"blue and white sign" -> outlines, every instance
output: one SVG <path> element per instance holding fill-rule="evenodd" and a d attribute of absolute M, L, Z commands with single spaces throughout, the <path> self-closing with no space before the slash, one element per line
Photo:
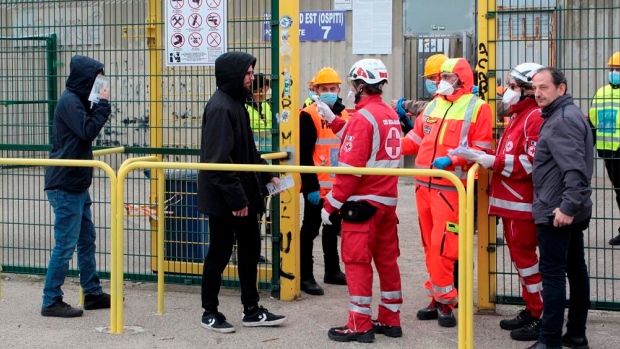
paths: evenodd
<path fill-rule="evenodd" d="M 345 30 L 346 18 L 345 11 L 300 11 L 299 32 L 300 41 L 345 41 Z"/>

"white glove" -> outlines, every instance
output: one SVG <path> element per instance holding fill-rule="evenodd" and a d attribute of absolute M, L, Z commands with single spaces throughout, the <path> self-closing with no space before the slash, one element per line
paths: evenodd
<path fill-rule="evenodd" d="M 332 225 L 332 223 L 330 220 L 330 215 L 326 210 L 324 207 L 321 211 L 321 213 L 322 223 L 326 225 Z"/>
<path fill-rule="evenodd" d="M 320 100 L 319 96 L 315 95 L 312 97 L 315 102 L 317 106 L 318 114 L 324 118 L 328 123 L 330 123 L 335 119 L 335 115 L 332 111 L 330 107 L 325 103 Z"/>
<path fill-rule="evenodd" d="M 495 155 L 482 154 L 473 159 L 473 160 L 478 163 L 483 167 L 488 169 L 492 167 L 495 161 Z"/>

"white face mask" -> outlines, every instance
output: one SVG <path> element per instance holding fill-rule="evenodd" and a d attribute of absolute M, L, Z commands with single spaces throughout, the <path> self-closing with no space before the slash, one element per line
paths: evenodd
<path fill-rule="evenodd" d="M 454 84 L 452 84 L 442 79 L 438 85 L 436 93 L 448 96 L 453 94 L 455 90 L 454 88 Z"/>
<path fill-rule="evenodd" d="M 518 103 L 521 96 L 521 93 L 508 88 L 504 93 L 502 98 L 502 102 L 507 105 L 511 106 Z"/>
<path fill-rule="evenodd" d="M 355 92 L 351 90 L 349 90 L 349 91 L 346 98 L 347 102 L 352 103 L 350 104 L 355 104 Z"/>

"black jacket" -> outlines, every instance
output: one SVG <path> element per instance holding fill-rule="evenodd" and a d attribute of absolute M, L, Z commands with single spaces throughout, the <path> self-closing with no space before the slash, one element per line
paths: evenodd
<path fill-rule="evenodd" d="M 248 112 L 244 104 L 249 92 L 245 90 L 243 83 L 246 72 L 250 66 L 254 67 L 257 58 L 242 52 L 230 52 L 222 55 L 216 59 L 215 66 L 216 83 L 218 88 L 206 104 L 203 115 L 202 126 L 200 162 L 205 163 L 257 164 L 267 164 L 265 160 L 261 159 L 255 145 Z M 263 172 L 199 171 L 198 182 L 198 210 L 206 215 L 224 217 L 232 216 L 232 212 L 248 206 L 250 215 L 264 212 L 265 208 L 263 196 L 266 185 L 276 174 Z"/>
<path fill-rule="evenodd" d="M 310 166 L 314 166 L 313 156 L 318 134 L 317 130 L 311 115 L 302 110 L 300 113 L 299 127 L 300 125 L 300 165 Z M 307 195 L 320 189 L 320 185 L 317 174 L 313 173 L 303 173 L 300 175 L 302 184 L 302 191 L 305 198 Z M 345 107 L 339 97 L 337 101 L 331 109 L 335 113 L 333 114 L 340 116 Z"/>
<path fill-rule="evenodd" d="M 593 148 L 592 133 L 583 112 L 575 105 L 570 95 L 565 95 L 560 97 L 543 109 L 541 115 L 545 120 L 541 127 L 533 165 L 533 183 L 534 187 L 533 216 L 537 224 L 549 222 L 547 217 L 559 206 L 562 213 L 573 217 L 573 222 L 577 223 L 590 218 L 592 212 L 591 189 L 591 179 L 593 172 Z"/>
<path fill-rule="evenodd" d="M 108 101 L 103 99 L 91 108 L 88 97 L 97 75 L 105 69 L 103 64 L 88 57 L 77 55 L 71 59 L 69 76 L 66 81 L 66 89 L 62 94 L 55 108 L 52 129 L 52 148 L 50 154 L 50 159 L 77 159 L 88 160 L 93 159 L 92 144 L 107 121 L 111 111 Z M 44 190 L 59 189 L 72 192 L 80 192 L 88 189 L 92 183 L 93 169 L 80 167 L 46 167 Z"/>

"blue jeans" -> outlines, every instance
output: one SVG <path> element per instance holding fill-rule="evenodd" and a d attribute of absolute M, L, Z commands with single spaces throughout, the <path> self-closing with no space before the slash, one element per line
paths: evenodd
<path fill-rule="evenodd" d="M 539 342 L 545 344 L 549 347 L 561 347 L 561 339 L 566 301 L 566 278 L 568 276 L 570 296 L 567 327 L 567 333 L 574 337 L 585 337 L 586 323 L 590 298 L 590 292 L 589 277 L 584 255 L 584 236 L 583 231 L 588 228 L 589 220 L 582 221 L 566 227 L 556 228 L 551 225 L 537 224 L 540 255 L 540 271 L 542 276 L 543 290 L 543 307 L 542 324 L 539 338 Z"/>
<path fill-rule="evenodd" d="M 61 288 L 67 275 L 70 261 L 76 248 L 78 253 L 77 257 L 80 274 L 80 283 L 85 294 L 99 295 L 103 293 L 96 270 L 95 243 L 96 236 L 90 207 L 92 203 L 88 190 L 77 193 L 60 190 L 47 190 L 46 194 L 55 214 L 54 229 L 54 235 L 55 243 L 49 263 L 43 293 L 43 307 L 49 307 L 62 298 L 63 294 Z"/>

